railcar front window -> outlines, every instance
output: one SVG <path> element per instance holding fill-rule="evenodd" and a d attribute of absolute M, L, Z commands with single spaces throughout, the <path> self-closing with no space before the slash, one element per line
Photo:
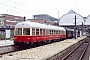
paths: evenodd
<path fill-rule="evenodd" d="M 23 28 L 23 35 L 30 35 L 30 28 Z"/>
<path fill-rule="evenodd" d="M 18 35 L 22 35 L 22 28 L 16 28 L 16 30 L 15 34 Z"/>

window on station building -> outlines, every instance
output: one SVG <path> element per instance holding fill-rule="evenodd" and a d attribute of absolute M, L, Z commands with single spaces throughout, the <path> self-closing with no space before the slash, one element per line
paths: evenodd
<path fill-rule="evenodd" d="M 22 35 L 22 28 L 16 28 L 15 33 L 17 35 Z"/>
<path fill-rule="evenodd" d="M 39 29 L 36 29 L 36 35 L 39 35 Z"/>
<path fill-rule="evenodd" d="M 32 28 L 32 35 L 35 35 L 35 28 Z"/>
<path fill-rule="evenodd" d="M 30 28 L 23 28 L 23 35 L 30 35 Z"/>

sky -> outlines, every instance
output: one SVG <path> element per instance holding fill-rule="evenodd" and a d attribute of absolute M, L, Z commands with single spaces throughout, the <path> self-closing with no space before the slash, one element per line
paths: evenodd
<path fill-rule="evenodd" d="M 0 14 L 9 14 L 18 16 L 22 16 L 22 17 L 26 16 L 26 18 L 31 18 L 29 19 L 33 18 L 33 15 L 40 14 L 47 14 L 53 17 L 58 18 L 59 18 L 65 14 L 66 14 L 71 10 L 73 10 L 77 13 L 84 17 L 87 17 L 90 13 L 90 0 L 1 0 L 0 3 Z"/>

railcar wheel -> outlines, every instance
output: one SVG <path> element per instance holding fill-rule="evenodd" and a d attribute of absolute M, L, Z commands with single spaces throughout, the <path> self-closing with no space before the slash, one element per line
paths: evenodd
<path fill-rule="evenodd" d="M 14 41 L 14 45 L 19 45 L 19 43 Z"/>

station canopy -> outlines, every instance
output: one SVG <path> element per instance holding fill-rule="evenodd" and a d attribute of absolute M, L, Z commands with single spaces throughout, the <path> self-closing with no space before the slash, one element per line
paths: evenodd
<path fill-rule="evenodd" d="M 89 14 L 85 20 L 85 25 L 90 25 L 90 16 Z"/>
<path fill-rule="evenodd" d="M 83 23 L 84 21 L 83 17 L 72 10 L 70 10 L 69 13 L 66 14 L 61 17 L 59 21 L 59 25 L 64 25 L 62 26 L 67 25 L 65 26 L 71 25 L 75 25 L 75 14 L 76 16 L 76 25 L 82 25 L 82 21 Z"/>

